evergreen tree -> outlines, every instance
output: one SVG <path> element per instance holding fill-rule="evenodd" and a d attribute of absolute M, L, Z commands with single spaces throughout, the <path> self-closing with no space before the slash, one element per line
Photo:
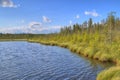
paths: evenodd
<path fill-rule="evenodd" d="M 88 32 L 91 33 L 92 31 L 93 25 L 92 27 L 93 21 L 92 23 L 92 18 L 90 18 L 88 22 Z"/>

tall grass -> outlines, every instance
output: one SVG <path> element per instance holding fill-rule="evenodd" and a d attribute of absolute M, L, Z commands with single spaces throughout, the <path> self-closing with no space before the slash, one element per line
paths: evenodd
<path fill-rule="evenodd" d="M 120 67 L 118 65 L 117 67 L 113 67 L 107 70 L 102 71 L 99 75 L 98 74 L 97 80 L 120 80 Z"/>
<path fill-rule="evenodd" d="M 120 41 L 119 41 L 120 39 L 111 43 L 107 42 L 106 41 L 105 35 L 93 34 L 92 33 L 91 37 L 87 37 L 89 36 L 89 34 L 85 35 L 75 34 L 68 35 L 64 35 L 56 34 L 58 35 L 53 35 L 49 37 L 48 36 L 44 36 L 40 37 L 42 36 L 35 38 L 36 37 L 28 39 L 31 40 L 34 42 L 38 42 L 43 44 L 50 45 L 55 46 L 53 45 L 64 47 L 70 49 L 70 50 L 79 54 L 81 54 L 87 57 L 98 60 L 102 62 L 114 62 L 118 65 L 120 65 Z M 104 71 L 99 74 L 97 80 L 119 80 L 120 78 L 119 76 L 120 72 L 120 67 L 115 67 Z M 117 39 L 119 38 L 115 36 L 114 41 L 116 37 Z"/>

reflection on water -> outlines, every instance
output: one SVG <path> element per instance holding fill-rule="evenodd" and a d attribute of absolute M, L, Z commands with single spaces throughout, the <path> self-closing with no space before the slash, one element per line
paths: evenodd
<path fill-rule="evenodd" d="M 67 49 L 62 48 L 54 46 L 47 46 L 36 43 L 20 42 L 0 42 L 0 80 L 95 80 L 98 73 L 102 70 L 112 65 L 106 64 L 102 64 L 95 61 L 89 60 L 75 54 L 71 52 Z"/>

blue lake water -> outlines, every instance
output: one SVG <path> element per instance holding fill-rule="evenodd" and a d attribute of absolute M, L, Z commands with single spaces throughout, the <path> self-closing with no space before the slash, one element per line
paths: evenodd
<path fill-rule="evenodd" d="M 97 75 L 100 71 L 105 69 L 111 66 L 108 62 L 108 65 L 107 63 L 103 64 L 98 62 L 98 61 L 91 60 L 71 52 L 67 49 L 55 46 L 49 46 L 43 45 L 36 43 L 32 43 L 19 41 L 15 42 L 0 42 L 0 80 L 95 80 Z"/>

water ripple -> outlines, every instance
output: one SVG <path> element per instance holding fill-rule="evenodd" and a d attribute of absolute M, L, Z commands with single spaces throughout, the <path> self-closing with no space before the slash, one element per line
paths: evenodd
<path fill-rule="evenodd" d="M 98 73 L 99 72 L 104 69 L 108 67 L 110 67 L 103 64 L 97 64 L 97 62 L 89 60 L 72 53 L 67 49 L 62 48 L 54 46 L 47 46 L 36 43 L 20 42 L 0 42 L 0 80 L 95 80 Z"/>

